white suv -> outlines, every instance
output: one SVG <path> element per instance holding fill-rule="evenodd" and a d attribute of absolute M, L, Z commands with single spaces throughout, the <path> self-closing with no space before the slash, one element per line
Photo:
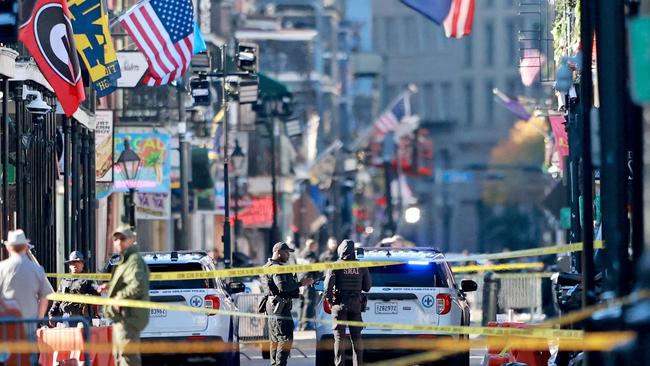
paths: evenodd
<path fill-rule="evenodd" d="M 141 340 L 146 341 L 218 341 L 238 343 L 238 318 L 233 316 L 196 313 L 158 309 L 151 309 L 149 323 L 141 333 Z M 238 310 L 230 294 L 245 291 L 244 284 L 237 282 L 226 284 L 221 278 L 202 279 L 150 281 L 150 301 L 201 308 L 209 308 L 230 311 Z M 152 252 L 140 253 L 151 272 L 204 271 L 215 271 L 215 266 L 207 253 L 199 251 L 173 251 L 171 252 Z M 178 359 L 172 355 L 161 355 L 159 360 L 155 355 L 143 355 L 143 362 L 158 365 L 180 362 L 187 360 L 204 364 L 231 366 L 239 366 L 239 350 L 226 353 L 198 354 L 179 354 L 184 360 Z M 107 270 L 110 271 L 115 259 L 109 262 Z"/>
<path fill-rule="evenodd" d="M 460 289 L 457 285 L 448 262 L 440 261 L 445 256 L 437 250 L 426 248 L 357 248 L 357 259 L 361 261 L 397 261 L 403 264 L 369 268 L 373 285 L 368 295 L 368 304 L 363 315 L 363 321 L 381 323 L 422 324 L 435 325 L 470 325 L 469 305 L 464 292 L 476 291 L 478 285 L 472 280 L 462 280 Z M 380 339 L 391 339 L 403 337 L 416 337 L 421 339 L 443 337 L 461 338 L 461 335 L 437 334 L 433 332 L 371 328 L 364 328 L 362 334 L 363 340 Z M 316 355 L 316 366 L 333 366 L 333 337 L 331 324 L 318 323 L 316 331 L 317 348 Z M 384 360 L 417 352 L 407 350 L 373 349 L 366 347 L 364 354 L 364 361 Z M 331 311 L 327 303 L 321 299 L 316 317 L 321 320 L 332 320 Z M 443 360 L 442 364 L 469 365 L 469 352 L 456 356 L 454 364 L 448 359 Z M 322 282 L 315 287 L 322 292 Z"/>

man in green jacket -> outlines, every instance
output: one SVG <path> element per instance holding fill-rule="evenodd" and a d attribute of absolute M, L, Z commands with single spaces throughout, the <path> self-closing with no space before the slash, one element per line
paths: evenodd
<path fill-rule="evenodd" d="M 108 297 L 116 299 L 140 300 L 149 301 L 149 269 L 138 252 L 138 248 L 135 244 L 136 237 L 134 232 L 129 226 L 118 228 L 113 234 L 113 248 L 115 253 L 120 253 L 120 259 L 112 270 L 111 279 L 108 285 Z M 141 359 L 139 353 L 125 353 L 125 348 L 131 343 L 139 342 L 141 332 L 149 322 L 149 309 L 112 306 L 106 306 L 104 312 L 108 318 L 113 321 L 113 350 L 116 366 L 141 366 Z M 105 290 L 107 285 L 103 285 L 101 289 Z"/>

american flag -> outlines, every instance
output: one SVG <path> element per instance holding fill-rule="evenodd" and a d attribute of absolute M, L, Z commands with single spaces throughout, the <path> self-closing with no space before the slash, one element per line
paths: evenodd
<path fill-rule="evenodd" d="M 397 128 L 401 120 L 407 113 L 407 101 L 410 94 L 407 92 L 402 94 L 396 102 L 388 109 L 375 121 L 374 126 L 375 135 L 382 137 Z"/>
<path fill-rule="evenodd" d="M 475 0 L 453 0 L 448 14 L 443 24 L 447 38 L 461 38 L 470 34 L 472 29 L 475 5 Z"/>
<path fill-rule="evenodd" d="M 188 69 L 193 51 L 194 33 L 193 6 L 191 0 L 145 0 L 137 5 L 120 18 L 121 23 L 147 59 L 149 67 L 147 74 L 143 77 L 143 83 L 150 86 L 168 84 L 177 79 Z"/>

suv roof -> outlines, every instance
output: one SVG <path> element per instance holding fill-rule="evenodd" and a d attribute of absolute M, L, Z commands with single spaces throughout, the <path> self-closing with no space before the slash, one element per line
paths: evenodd
<path fill-rule="evenodd" d="M 445 258 L 443 253 L 441 253 L 438 249 L 425 247 L 409 248 L 391 248 L 363 247 L 361 248 L 357 248 L 357 257 L 361 260 L 384 260 L 388 261 L 395 260 L 405 260 L 403 261 L 414 260 L 431 261 L 443 259 Z"/>

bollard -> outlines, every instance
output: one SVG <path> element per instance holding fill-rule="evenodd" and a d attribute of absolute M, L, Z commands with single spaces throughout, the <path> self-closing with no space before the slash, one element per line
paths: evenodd
<path fill-rule="evenodd" d="M 482 307 L 482 326 L 487 326 L 488 322 L 492 322 L 496 321 L 496 317 L 498 305 L 498 296 L 500 281 L 498 278 L 495 278 L 495 274 L 492 272 L 487 272 L 484 276 L 483 296 Z"/>

